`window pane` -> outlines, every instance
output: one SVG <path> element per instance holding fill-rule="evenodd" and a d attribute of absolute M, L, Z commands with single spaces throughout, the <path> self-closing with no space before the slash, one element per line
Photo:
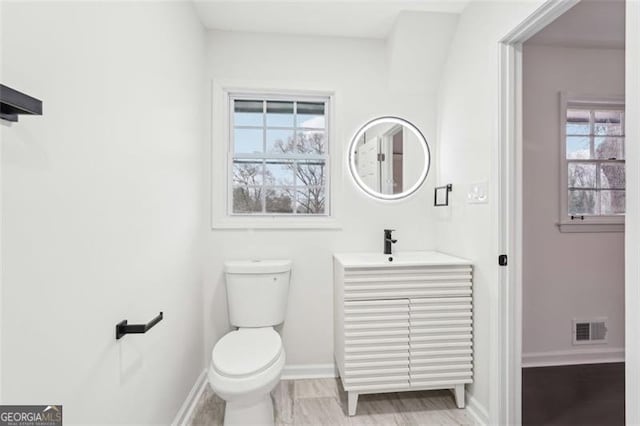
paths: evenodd
<path fill-rule="evenodd" d="M 230 213 L 247 214 L 325 214 L 325 194 L 329 180 L 326 156 L 328 151 L 327 108 L 325 101 L 304 101 L 262 98 L 262 96 L 250 95 L 253 99 L 232 99 L 230 123 L 231 129 L 232 162 L 229 187 L 231 192 Z"/>
<path fill-rule="evenodd" d="M 567 159 L 590 159 L 590 137 L 570 136 L 566 138 L 566 153 Z"/>
<path fill-rule="evenodd" d="M 311 186 L 324 186 L 326 178 L 326 165 L 324 160 L 317 161 L 309 161 L 299 162 L 296 170 L 296 174 L 298 181 L 298 185 Z"/>
<path fill-rule="evenodd" d="M 625 191 L 601 191 L 601 214 L 606 215 L 625 214 Z"/>
<path fill-rule="evenodd" d="M 597 196 L 597 191 L 593 190 L 569 190 L 568 197 L 568 214 L 573 215 L 591 215 L 596 214 L 597 210 L 596 200 Z"/>
<path fill-rule="evenodd" d="M 308 187 L 306 188 L 298 188 L 296 192 L 296 209 L 297 213 L 306 214 L 325 214 L 325 191 L 324 187 Z"/>
<path fill-rule="evenodd" d="M 594 135 L 623 135 L 622 120 L 622 111 L 594 111 Z"/>
<path fill-rule="evenodd" d="M 262 188 L 246 187 L 233 187 L 233 213 L 251 213 L 262 212 L 262 202 L 261 198 L 262 192 Z"/>
<path fill-rule="evenodd" d="M 572 163 L 568 163 L 568 186 L 571 188 L 596 188 L 596 164 Z"/>
<path fill-rule="evenodd" d="M 265 178 L 267 184 L 272 185 L 293 186 L 294 182 L 294 163 L 289 161 L 269 161 L 266 163 Z"/>
<path fill-rule="evenodd" d="M 274 127 L 294 127 L 294 113 L 293 102 L 267 101 L 267 114 L 266 118 L 267 126 Z"/>
<path fill-rule="evenodd" d="M 310 128 L 325 128 L 325 107 L 324 103 L 297 102 L 297 127 Z"/>
<path fill-rule="evenodd" d="M 263 126 L 263 102 L 255 100 L 234 100 L 234 126 Z"/>
<path fill-rule="evenodd" d="M 261 161 L 256 161 L 234 160 L 233 169 L 233 186 L 262 185 L 263 181 L 263 165 Z"/>
<path fill-rule="evenodd" d="M 234 129 L 234 147 L 235 153 L 263 153 L 263 133 L 262 129 Z"/>
<path fill-rule="evenodd" d="M 265 203 L 267 213 L 293 213 L 293 195 L 292 191 L 288 189 L 273 188 L 266 190 L 266 205 Z"/>
<path fill-rule="evenodd" d="M 566 135 L 590 135 L 590 114 L 589 110 L 583 110 L 569 109 L 567 112 Z"/>
<path fill-rule="evenodd" d="M 602 164 L 600 177 L 601 181 L 601 188 L 625 189 L 625 164 Z"/>
<path fill-rule="evenodd" d="M 267 152 L 289 153 L 293 151 L 294 132 L 295 131 L 291 130 L 267 129 L 266 133 L 267 143 Z"/>
<path fill-rule="evenodd" d="M 624 138 L 606 137 L 594 137 L 594 145 L 595 157 L 601 159 L 624 159 Z"/>
<path fill-rule="evenodd" d="M 326 139 L 326 134 L 324 131 L 310 130 L 306 130 L 297 132 L 296 143 L 296 152 L 303 153 L 323 154 L 327 152 Z"/>

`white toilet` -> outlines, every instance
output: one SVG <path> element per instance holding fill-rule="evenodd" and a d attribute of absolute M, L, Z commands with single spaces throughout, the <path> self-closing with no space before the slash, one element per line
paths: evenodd
<path fill-rule="evenodd" d="M 212 359 L 208 374 L 209 382 L 215 393 L 226 401 L 224 425 L 240 424 L 245 425 L 274 425 L 273 405 L 270 394 L 279 381 L 285 362 L 285 354 L 280 336 L 272 327 L 284 321 L 289 286 L 291 267 L 291 260 L 250 260 L 225 262 L 226 285 L 230 323 L 239 329 L 228 333 L 217 342 L 212 352 Z"/>

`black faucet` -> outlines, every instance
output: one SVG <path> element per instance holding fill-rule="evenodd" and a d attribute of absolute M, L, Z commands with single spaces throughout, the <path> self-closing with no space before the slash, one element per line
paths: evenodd
<path fill-rule="evenodd" d="M 384 232 L 384 254 L 387 255 L 391 255 L 392 253 L 392 244 L 394 244 L 398 241 L 394 239 L 392 239 L 392 235 L 393 229 L 385 229 Z"/>

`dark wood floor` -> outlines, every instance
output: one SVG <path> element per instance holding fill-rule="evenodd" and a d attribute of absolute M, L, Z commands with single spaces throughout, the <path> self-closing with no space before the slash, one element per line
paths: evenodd
<path fill-rule="evenodd" d="M 527 368 L 523 368 L 523 425 L 624 425 L 624 363 L 598 364 Z"/>

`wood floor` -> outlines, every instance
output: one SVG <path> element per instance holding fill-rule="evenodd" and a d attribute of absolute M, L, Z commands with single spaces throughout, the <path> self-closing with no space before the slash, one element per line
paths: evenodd
<path fill-rule="evenodd" d="M 471 415 L 463 409 L 457 409 L 450 391 L 409 392 L 371 395 L 360 395 L 356 416 L 350 417 L 346 414 L 346 396 L 337 379 L 315 379 L 310 380 L 282 381 L 272 393 L 277 425 L 474 425 Z M 189 424 L 194 426 L 222 425 L 224 413 L 224 402 L 213 393 L 208 385 L 194 412 Z"/>
<path fill-rule="evenodd" d="M 624 425 L 625 408 L 624 403 L 625 396 L 624 363 L 598 364 L 529 368 L 523 369 L 523 425 Z"/>

